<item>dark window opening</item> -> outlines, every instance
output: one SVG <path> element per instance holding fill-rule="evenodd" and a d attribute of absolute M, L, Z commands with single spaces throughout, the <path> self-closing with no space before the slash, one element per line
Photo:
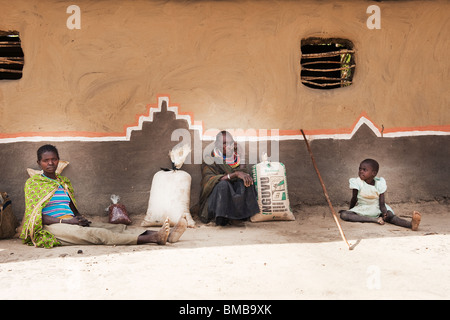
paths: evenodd
<path fill-rule="evenodd" d="M 349 86 L 352 84 L 353 77 L 355 70 L 354 48 L 352 42 L 348 40 L 331 38 L 332 39 L 314 38 L 309 38 L 301 40 L 301 82 L 306 86 L 318 89 L 331 89 Z"/>
<path fill-rule="evenodd" d="M 0 31 L 0 80 L 14 80 L 22 78 L 22 71 L 24 63 L 24 55 L 21 46 L 21 41 L 18 32 L 14 31 Z"/>

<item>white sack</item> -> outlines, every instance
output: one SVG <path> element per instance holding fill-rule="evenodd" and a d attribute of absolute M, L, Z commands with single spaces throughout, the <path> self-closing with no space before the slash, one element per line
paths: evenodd
<path fill-rule="evenodd" d="M 190 197 L 191 177 L 187 172 L 180 170 L 175 170 L 171 171 L 159 171 L 154 175 L 151 187 L 147 213 L 145 218 L 141 224 L 141 226 L 161 226 L 167 217 L 169 218 L 171 227 L 175 225 L 183 215 L 185 215 L 188 223 L 188 227 L 194 227 L 195 223 L 190 213 Z"/>

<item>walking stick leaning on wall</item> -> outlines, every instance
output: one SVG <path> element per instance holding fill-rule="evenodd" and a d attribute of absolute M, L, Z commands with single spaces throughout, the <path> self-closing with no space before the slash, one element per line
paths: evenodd
<path fill-rule="evenodd" d="M 300 130 L 302 134 L 312 161 L 314 167 L 317 174 L 323 190 L 326 199 L 330 208 L 332 214 L 341 236 L 344 241 L 347 245 L 349 249 L 349 250 L 353 250 L 360 241 L 361 240 L 357 240 L 355 244 L 351 245 L 348 242 L 343 231 L 341 226 L 340 225 L 339 220 L 330 200 L 325 186 L 321 177 L 320 173 L 318 169 L 312 152 L 307 139 L 303 130 L 302 128 L 301 130 Z"/>

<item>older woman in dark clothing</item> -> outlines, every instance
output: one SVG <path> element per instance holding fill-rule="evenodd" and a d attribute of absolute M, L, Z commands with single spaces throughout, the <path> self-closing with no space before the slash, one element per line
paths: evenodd
<path fill-rule="evenodd" d="M 216 224 L 224 226 L 232 220 L 244 220 L 259 212 L 259 207 L 255 188 L 253 184 L 253 180 L 246 166 L 241 164 L 241 157 L 238 152 L 237 145 L 230 133 L 226 131 L 221 131 L 216 135 L 215 147 L 210 156 L 206 157 L 202 167 L 202 189 L 200 197 L 200 219 L 205 223 L 215 219 Z"/>

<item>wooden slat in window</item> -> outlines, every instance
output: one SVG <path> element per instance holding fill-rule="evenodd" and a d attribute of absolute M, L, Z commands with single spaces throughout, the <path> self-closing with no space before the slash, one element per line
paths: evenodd
<path fill-rule="evenodd" d="M 14 80 L 22 78 L 22 72 L 24 64 L 24 56 L 23 51 L 21 47 L 21 42 L 18 31 L 0 31 L 0 80 Z"/>
<path fill-rule="evenodd" d="M 352 84 L 354 71 L 356 67 L 354 60 L 355 51 L 350 41 L 343 39 L 327 39 L 311 38 L 302 40 L 301 69 L 301 82 L 308 87 L 320 89 L 328 89 L 344 87 Z"/>

